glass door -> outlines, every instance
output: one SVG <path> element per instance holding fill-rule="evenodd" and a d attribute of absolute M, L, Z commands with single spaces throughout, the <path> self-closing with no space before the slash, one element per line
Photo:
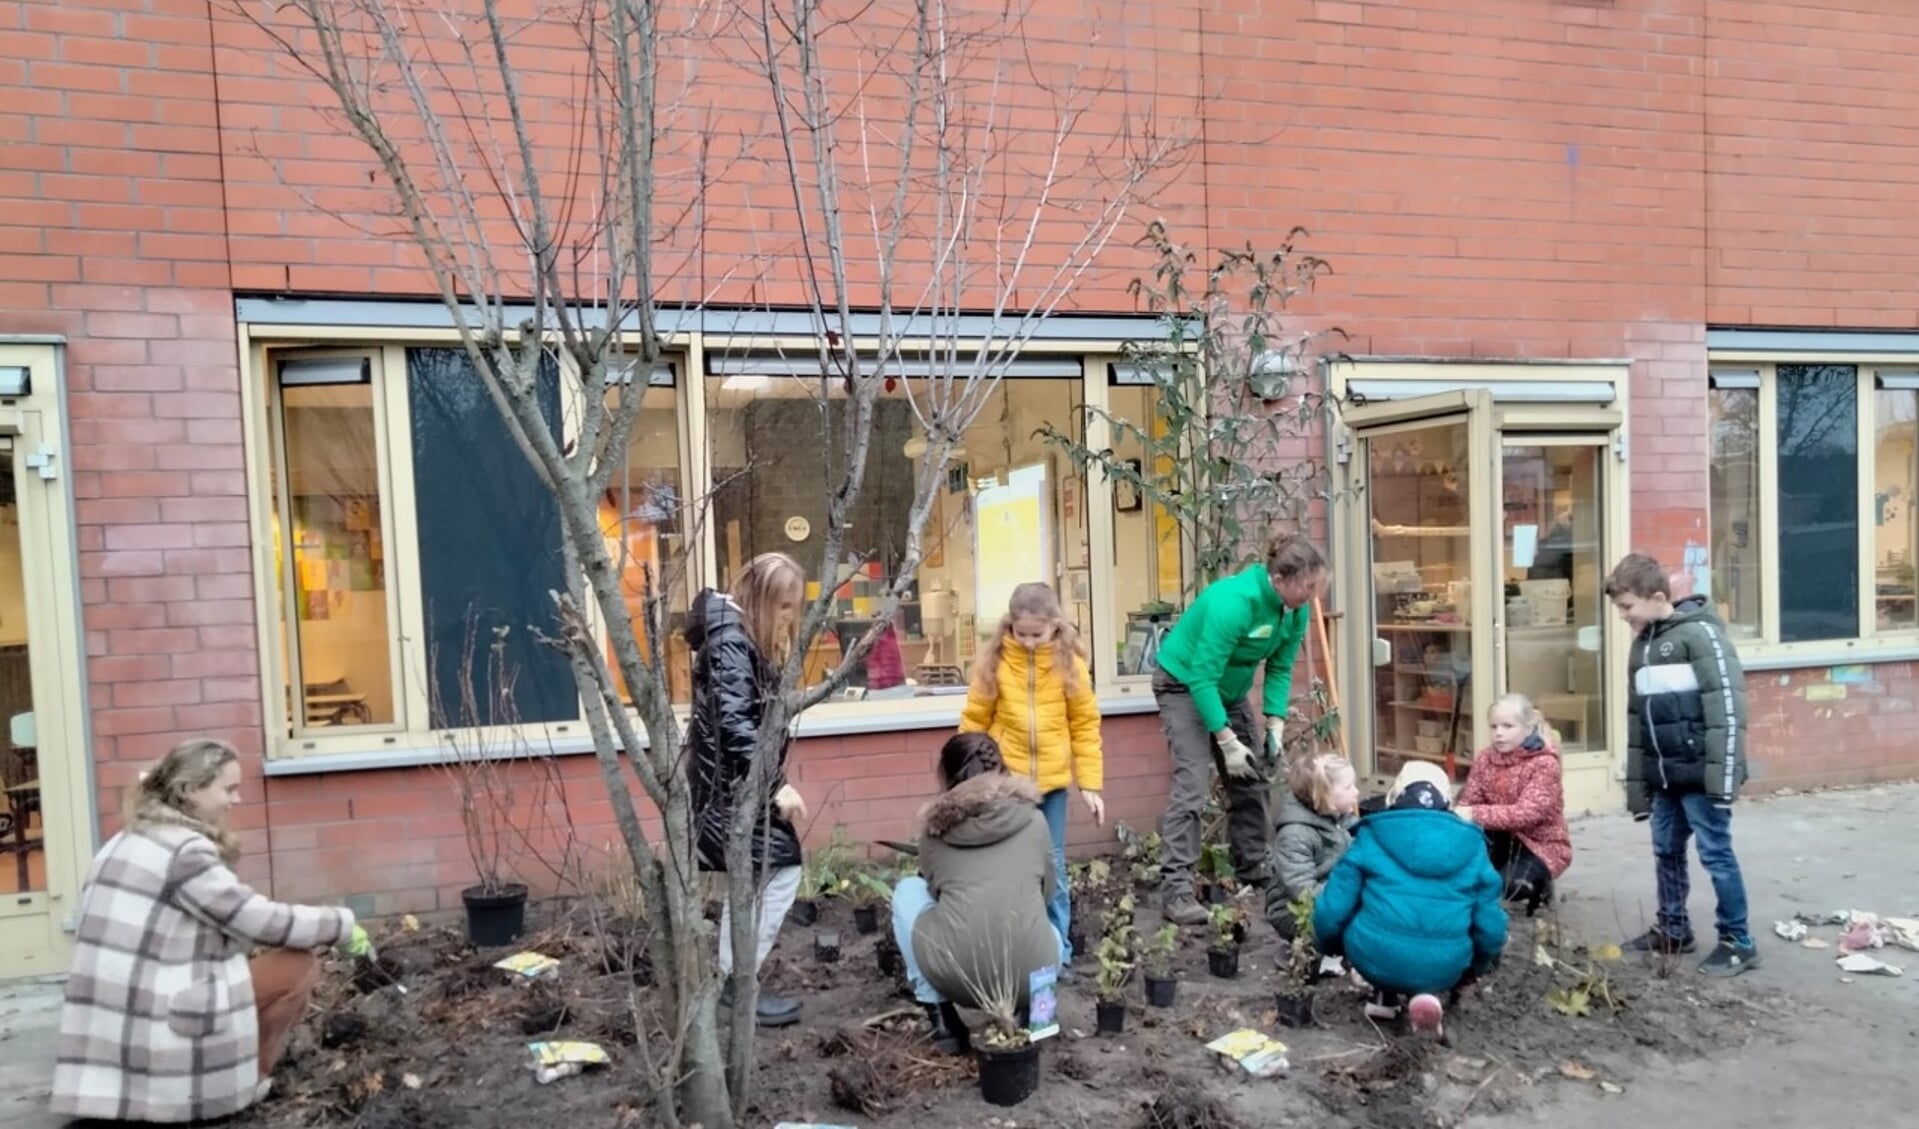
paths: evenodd
<path fill-rule="evenodd" d="M 1615 618 L 1609 612 L 1603 588 L 1615 551 L 1610 478 L 1615 461 L 1607 434 L 1556 435 L 1507 433 L 1502 438 L 1500 550 L 1499 570 L 1503 588 L 1500 616 L 1501 690 L 1528 696 L 1557 733 L 1566 774 L 1569 806 L 1601 806 L 1610 787 L 1608 751 L 1624 744 L 1615 740 L 1610 654 Z"/>
<path fill-rule="evenodd" d="M 79 738 L 79 629 L 73 579 L 74 563 L 65 461 L 48 413 L 36 405 L 59 403 L 51 349 L 0 343 L 0 374 L 31 390 L 16 397 L 0 396 L 0 979 L 64 971 L 70 946 L 59 919 L 72 908 L 91 835 L 91 805 L 85 793 L 85 749 Z"/>
<path fill-rule="evenodd" d="M 1444 393 L 1390 404 L 1347 409 L 1342 416 L 1354 439 L 1346 482 L 1352 488 L 1350 512 L 1357 521 L 1346 544 L 1366 546 L 1363 574 L 1348 577 L 1354 597 L 1345 602 L 1364 646 L 1349 650 L 1365 657 L 1347 708 L 1357 764 L 1381 775 L 1394 775 L 1407 760 L 1432 761 L 1460 780 L 1480 742 L 1485 709 L 1494 691 L 1491 582 L 1490 553 L 1475 534 L 1494 527 L 1492 484 L 1496 468 L 1487 393 L 1476 390 Z"/>

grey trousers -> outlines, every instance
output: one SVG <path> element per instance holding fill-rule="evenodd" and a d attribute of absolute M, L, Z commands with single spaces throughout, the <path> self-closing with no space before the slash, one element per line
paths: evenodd
<path fill-rule="evenodd" d="M 1227 832 L 1237 878 L 1242 885 L 1259 885 L 1268 879 L 1269 833 L 1268 808 L 1270 785 L 1265 775 L 1240 780 L 1224 774 L 1223 759 L 1198 712 L 1189 690 L 1170 675 L 1156 670 L 1152 683 L 1173 765 L 1168 804 L 1160 826 L 1162 841 L 1162 890 L 1167 897 L 1189 897 L 1202 848 L 1202 818 L 1216 770 L 1222 776 L 1228 817 Z M 1228 724 L 1259 762 L 1265 735 L 1245 698 L 1227 705 Z"/>

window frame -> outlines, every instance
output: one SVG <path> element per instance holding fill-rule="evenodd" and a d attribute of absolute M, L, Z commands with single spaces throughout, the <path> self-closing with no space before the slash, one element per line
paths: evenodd
<path fill-rule="evenodd" d="M 1919 356 L 1890 354 L 1866 355 L 1837 352 L 1749 353 L 1713 351 L 1708 359 L 1707 414 L 1711 418 L 1710 395 L 1717 388 L 1753 388 L 1756 379 L 1758 418 L 1759 543 L 1761 547 L 1759 632 L 1757 637 L 1738 641 L 1743 665 L 1756 670 L 1883 661 L 1919 657 L 1919 626 L 1879 629 L 1877 622 L 1877 544 L 1876 527 L 1878 393 L 1880 376 L 1893 377 L 1910 386 L 1919 370 Z M 1856 497 L 1858 580 L 1856 633 L 1842 638 L 1780 642 L 1778 443 L 1777 373 L 1779 365 L 1842 365 L 1856 368 Z M 1707 534 L 1710 542 L 1718 533 L 1708 495 Z"/>
<path fill-rule="evenodd" d="M 404 366 L 408 348 L 457 346 L 458 331 L 445 327 L 342 324 L 286 324 L 238 319 L 242 417 L 250 520 L 253 528 L 256 628 L 269 775 L 353 771 L 436 763 L 467 733 L 495 741 L 515 732 L 535 747 L 556 755 L 590 752 L 593 745 L 584 720 L 475 731 L 434 730 L 427 721 L 425 631 L 417 553 L 395 551 L 418 534 L 411 462 L 397 444 L 412 433 Z M 277 360 L 353 354 L 370 358 L 382 463 L 382 530 L 389 543 L 389 623 L 394 632 L 395 724 L 320 731 L 291 729 L 281 648 L 292 641 L 281 616 L 270 532 L 274 500 L 268 464 L 283 450 Z M 712 469 L 706 426 L 707 357 L 781 350 L 805 357 L 816 348 L 812 339 L 694 331 L 671 332 L 662 340 L 663 360 L 673 364 L 682 488 L 687 499 L 704 498 L 710 489 Z M 879 701 L 827 701 L 806 712 L 796 725 L 799 737 L 824 737 L 955 725 L 966 699 L 955 695 Z M 1103 715 L 1148 713 L 1156 709 L 1147 676 L 1118 677 L 1112 639 L 1115 596 L 1110 570 L 1091 569 L 1092 671 Z M 1087 408 L 1108 406 L 1108 365 L 1123 360 L 1120 339 L 1047 339 L 1027 341 L 1022 356 L 1079 362 L 1079 402 Z M 1091 472 L 1085 482 L 1087 544 L 1093 558 L 1115 551 L 1111 483 Z M 715 583 L 716 531 L 704 521 L 698 534 L 687 539 L 689 595 Z M 577 423 L 578 380 L 562 379 L 562 411 L 569 435 Z M 946 345 L 934 339 L 898 341 L 898 350 L 937 353 Z M 595 607 L 587 611 L 601 648 L 608 636 Z M 1105 439 L 1104 422 L 1088 421 L 1088 443 Z M 877 350 L 878 340 L 853 339 L 856 349 Z M 625 334 L 621 346 L 637 350 L 638 334 Z M 572 363 L 562 355 L 563 374 Z"/>

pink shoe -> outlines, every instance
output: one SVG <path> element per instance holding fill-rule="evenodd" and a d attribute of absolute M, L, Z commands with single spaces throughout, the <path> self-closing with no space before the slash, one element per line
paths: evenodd
<path fill-rule="evenodd" d="M 1413 997 L 1408 1006 L 1409 1019 L 1414 1032 L 1438 1037 L 1443 1036 L 1443 1005 L 1437 996 L 1429 994 L 1420 994 Z"/>

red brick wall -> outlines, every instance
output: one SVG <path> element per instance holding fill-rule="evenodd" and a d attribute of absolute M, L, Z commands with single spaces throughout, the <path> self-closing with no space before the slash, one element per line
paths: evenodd
<path fill-rule="evenodd" d="M 135 769 L 184 734 L 211 733 L 234 740 L 257 766 L 263 740 L 249 558 L 234 325 L 226 246 L 220 147 L 205 0 L 62 0 L 56 3 L 0 3 L 0 233 L 0 330 L 65 334 L 72 473 L 99 805 L 111 819 Z M 256 805 L 242 819 L 255 846 L 265 813 Z"/>
<path fill-rule="evenodd" d="M 1042 62 L 1115 64 L 1165 113 L 1204 98 L 1206 125 L 1192 162 L 1136 219 L 1161 214 L 1196 242 L 1272 244 L 1298 222 L 1338 272 L 1300 311 L 1304 323 L 1346 327 L 1352 352 L 1478 357 L 1627 357 L 1631 364 L 1633 541 L 1669 559 L 1704 537 L 1704 324 L 1914 325 L 1909 281 L 1919 260 L 1912 144 L 1919 80 L 1898 64 L 1919 42 L 1919 14 L 1862 13 L 1820 3 L 1692 0 L 1259 0 L 1145 5 L 1089 0 L 1036 13 L 1028 37 Z M 366 155 L 247 26 L 202 0 L 0 0 L 0 331 L 64 333 L 100 808 L 111 814 L 134 768 L 181 734 L 211 732 L 237 740 L 256 766 L 261 740 L 231 290 L 417 295 L 429 290 L 406 243 L 353 229 L 386 206 Z M 416 771 L 287 779 L 248 788 L 276 812 L 269 850 L 264 804 L 247 807 L 249 845 L 286 895 L 366 889 L 400 909 L 437 905 L 466 878 L 445 777 Z M 1756 774 L 1763 783 L 1890 774 L 1914 731 L 1897 709 L 1909 673 L 1900 665 L 1876 672 L 1897 694 L 1855 694 L 1825 719 L 1775 675 L 1754 675 Z M 749 252 L 776 265 L 737 274 L 731 296 L 765 303 L 794 297 L 779 262 L 793 235 L 759 122 L 739 116 L 745 86 L 733 85 L 710 133 L 753 139 L 722 185 L 737 205 L 678 235 L 679 275 L 724 279 Z M 796 775 L 831 795 L 819 825 L 904 831 L 937 733 L 808 741 Z M 1130 718 L 1109 727 L 1116 817 L 1150 823 L 1164 775 L 1151 718 Z M 582 839 L 609 839 L 586 758 L 563 767 Z M 1142 266 L 1122 238 L 1081 305 L 1129 310 L 1115 284 Z M 554 106 L 565 94 L 566 52 L 542 46 L 533 95 Z M 350 863 L 346 852 L 370 841 L 432 844 Z M 1104 105 L 1080 132 L 1094 140 L 1115 111 Z"/>

